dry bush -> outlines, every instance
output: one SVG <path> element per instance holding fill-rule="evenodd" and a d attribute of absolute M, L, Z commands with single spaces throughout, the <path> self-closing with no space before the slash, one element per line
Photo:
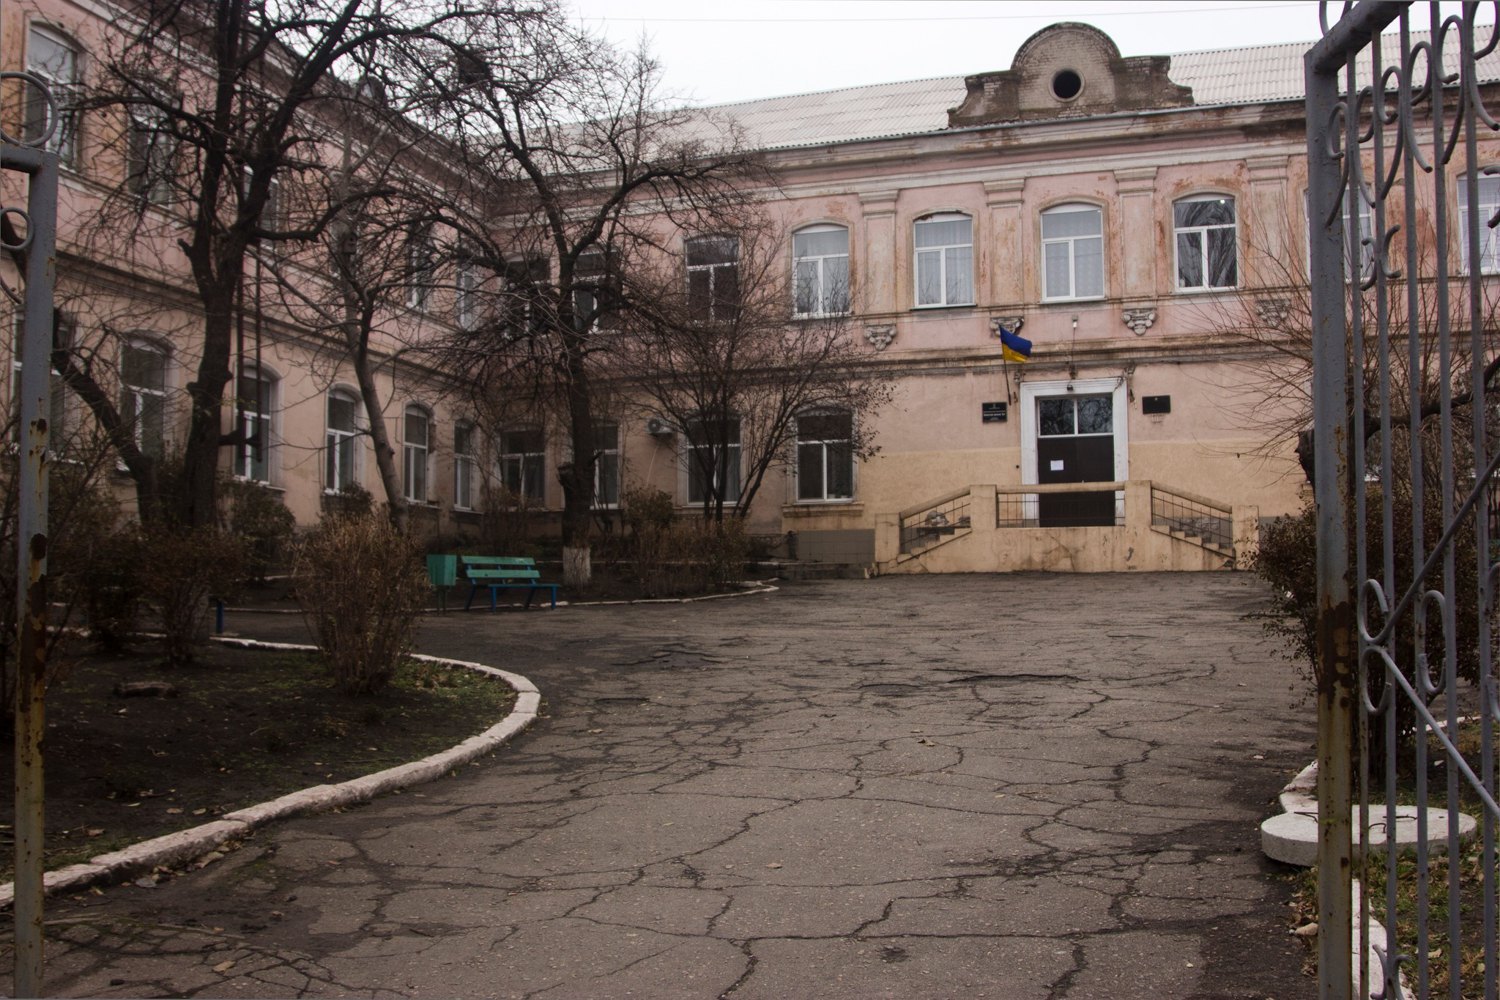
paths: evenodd
<path fill-rule="evenodd" d="M 139 530 L 139 543 L 143 568 L 137 576 L 143 601 L 160 621 L 167 662 L 176 665 L 192 662 L 197 648 L 208 639 L 212 599 L 229 599 L 241 584 L 246 560 L 246 544 L 242 539 L 216 527 L 185 528 L 178 526 L 158 526 Z"/>
<path fill-rule="evenodd" d="M 390 682 L 400 660 L 413 648 L 417 619 L 429 596 L 428 579 L 416 544 L 381 516 L 352 517 L 344 516 L 326 519 L 301 543 L 296 562 L 296 597 L 341 690 L 352 695 L 378 692 Z"/>

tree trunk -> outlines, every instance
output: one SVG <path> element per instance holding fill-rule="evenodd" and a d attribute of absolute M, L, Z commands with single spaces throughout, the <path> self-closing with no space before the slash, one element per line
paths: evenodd
<path fill-rule="evenodd" d="M 225 388 L 232 379 L 230 368 L 233 327 L 232 293 L 215 294 L 205 296 L 207 311 L 204 326 L 204 342 L 196 380 L 186 387 L 192 409 L 182 459 L 182 477 L 178 488 L 181 493 L 162 506 L 177 510 L 181 526 L 187 528 L 209 526 L 217 523 L 216 494 L 222 431 L 222 408 Z"/>
<path fill-rule="evenodd" d="M 392 524 L 400 531 L 405 532 L 409 526 L 409 506 L 403 491 L 400 476 L 394 462 L 394 452 L 369 360 L 368 352 L 363 344 L 358 321 L 353 319 L 346 328 L 356 379 L 364 406 L 378 472 L 387 501 L 388 511 Z"/>
<path fill-rule="evenodd" d="M 574 335 L 564 335 L 564 348 L 568 354 L 568 382 L 566 386 L 572 461 L 559 468 L 559 479 L 564 491 L 564 507 L 562 521 L 562 539 L 564 550 L 564 585 L 582 588 L 591 582 L 591 542 L 595 457 L 595 439 L 590 380 L 583 366 L 583 346 Z"/>

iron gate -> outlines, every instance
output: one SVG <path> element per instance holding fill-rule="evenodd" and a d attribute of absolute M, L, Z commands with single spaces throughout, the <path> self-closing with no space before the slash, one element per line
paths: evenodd
<path fill-rule="evenodd" d="M 1483 83 L 1500 40 L 1496 5 L 1413 5 L 1365 0 L 1332 25 L 1324 4 L 1324 37 L 1306 56 L 1310 244 L 1314 338 L 1314 487 L 1318 510 L 1319 690 L 1319 976 L 1321 997 L 1497 997 L 1496 887 L 1496 726 L 1500 719 L 1492 652 L 1497 562 L 1489 510 L 1500 456 L 1500 352 L 1500 151 L 1487 140 L 1500 126 L 1484 102 L 1500 103 L 1500 83 Z M 1411 852 L 1377 849 L 1391 831 L 1417 842 Z M 1465 837 L 1461 812 L 1476 816 L 1478 832 Z"/>

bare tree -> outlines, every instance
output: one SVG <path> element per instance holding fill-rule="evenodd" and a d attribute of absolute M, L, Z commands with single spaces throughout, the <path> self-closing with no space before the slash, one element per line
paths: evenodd
<path fill-rule="evenodd" d="M 744 517 L 770 470 L 793 463 L 799 424 L 825 426 L 821 436 L 834 440 L 851 470 L 855 458 L 868 457 L 876 450 L 866 430 L 872 416 L 892 399 L 893 379 L 856 342 L 848 321 L 848 287 L 823 287 L 814 298 L 792 288 L 780 254 L 787 236 L 750 210 L 744 210 L 736 228 L 689 240 L 683 255 L 667 255 L 655 269 L 644 269 L 632 277 L 632 298 L 641 304 L 617 339 L 611 370 L 624 395 L 645 413 L 664 417 L 683 435 L 691 495 L 709 520 L 722 521 L 727 512 Z"/>
<path fill-rule="evenodd" d="M 768 181 L 755 158 L 740 151 L 730 130 L 716 127 L 700 114 L 666 109 L 657 91 L 658 68 L 644 55 L 623 56 L 574 27 L 562 7 L 548 7 L 548 16 L 523 22 L 502 16 L 504 8 L 483 5 L 488 18 L 467 23 L 464 38 L 450 37 L 442 57 L 430 59 L 429 90 L 442 95 L 433 112 L 449 116 L 437 125 L 463 153 L 472 174 L 496 184 L 496 197 L 486 203 L 501 214 L 462 227 L 470 239 L 468 262 L 484 269 L 492 307 L 485 320 L 462 332 L 450 345 L 449 366 L 474 374 L 491 397 L 498 387 L 526 399 L 535 414 L 556 419 L 571 457 L 557 469 L 564 496 L 565 581 L 576 585 L 589 580 L 599 371 L 615 340 L 600 334 L 633 310 L 624 276 L 682 228 L 702 229 L 746 200 L 742 189 Z"/>
<path fill-rule="evenodd" d="M 353 88 L 340 79 L 386 46 L 430 34 L 465 15 L 459 0 L 392 0 L 374 5 L 355 0 L 298 0 L 270 5 L 238 0 L 183 5 L 175 0 L 138 0 L 120 25 L 122 42 L 96 59 L 96 78 L 79 108 L 115 123 L 124 172 L 94 231 L 114 238 L 116 257 L 145 273 L 158 272 L 180 254 L 192 294 L 191 313 L 198 353 L 194 377 L 186 386 L 189 419 L 179 455 L 157 455 L 139 448 L 130 424 L 141 417 L 114 405 L 108 382 L 90 356 L 71 350 L 59 369 L 116 444 L 142 498 L 140 516 L 148 521 L 168 517 L 188 525 L 213 524 L 220 449 L 238 440 L 222 431 L 222 413 L 249 258 L 262 243 L 314 239 L 337 213 L 336 203 L 301 216 L 298 230 L 277 226 L 269 211 L 278 190 L 328 191 L 327 142 L 330 108 L 353 97 Z M 159 464 L 169 462 L 175 489 L 169 501 L 159 501 Z"/>

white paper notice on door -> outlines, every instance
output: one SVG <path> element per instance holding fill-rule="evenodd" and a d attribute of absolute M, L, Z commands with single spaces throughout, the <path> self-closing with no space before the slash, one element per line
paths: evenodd
<path fill-rule="evenodd" d="M 1050 470 L 1055 472 L 1064 471 L 1064 460 L 1050 460 Z"/>

